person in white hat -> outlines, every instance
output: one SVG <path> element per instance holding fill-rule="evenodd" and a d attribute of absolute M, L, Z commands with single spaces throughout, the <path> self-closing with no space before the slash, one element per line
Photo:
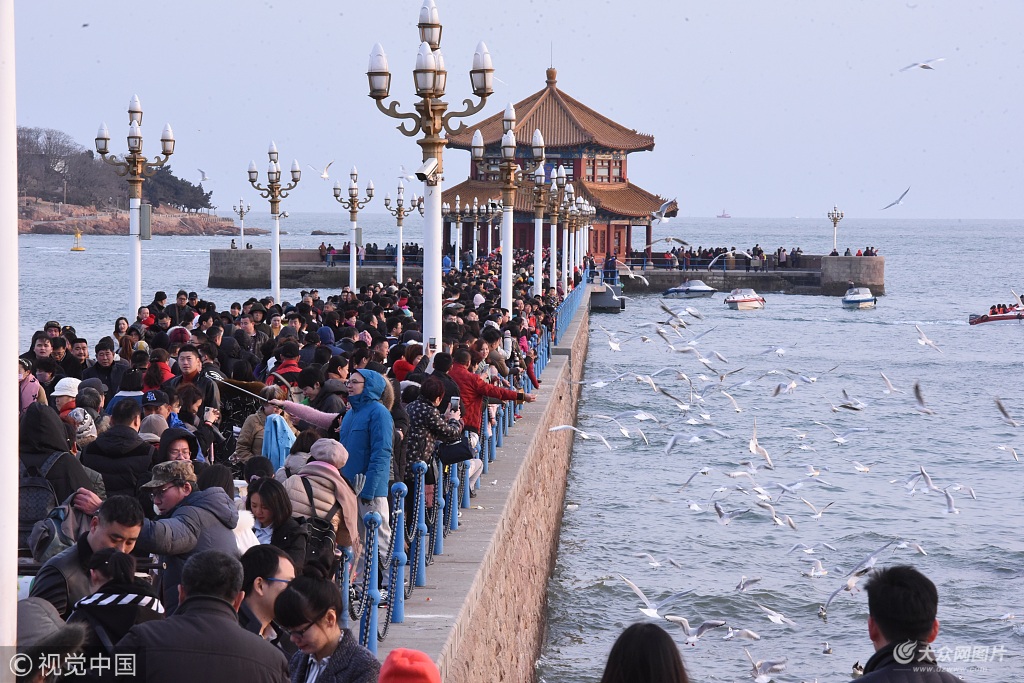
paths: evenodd
<path fill-rule="evenodd" d="M 63 377 L 56 385 L 51 395 L 53 403 L 62 419 L 76 408 L 75 401 L 81 380 L 70 377 Z"/>

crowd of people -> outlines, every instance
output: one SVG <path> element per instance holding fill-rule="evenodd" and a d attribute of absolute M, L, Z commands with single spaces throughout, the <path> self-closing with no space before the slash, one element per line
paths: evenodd
<path fill-rule="evenodd" d="M 475 449 L 495 426 L 500 403 L 535 401 L 524 385 L 539 387 L 534 346 L 553 330 L 557 293 L 533 297 L 529 254 L 519 253 L 516 262 L 513 310 L 500 308 L 499 255 L 445 275 L 442 338 L 433 346 L 421 336 L 422 286 L 416 281 L 377 283 L 323 299 L 314 288 L 294 304 L 254 298 L 222 308 L 183 289 L 170 301 L 162 290 L 130 320 L 118 317 L 109 335 L 90 342 L 64 321 L 47 321 L 19 360 L 21 493 L 47 491 L 49 506 L 21 505 L 19 549 L 42 563 L 29 590 L 29 602 L 60 620 L 87 625 L 88 640 L 111 654 L 144 648 L 149 676 L 183 679 L 203 666 L 203 656 L 182 660 L 176 652 L 247 651 L 255 640 L 235 634 L 225 641 L 223 621 L 234 619 L 268 646 L 227 665 L 261 680 L 377 681 L 377 661 L 355 641 L 340 610 L 336 546 L 352 547 L 356 572 L 367 539 L 362 517 L 372 510 L 381 516 L 378 553 L 387 553 L 394 500 L 387 494 L 395 481 L 414 487 L 413 463 L 427 463 L 426 495 L 440 479 L 435 448 L 466 436 Z M 77 521 L 69 546 L 39 532 L 57 507 Z M 125 599 L 116 615 L 103 609 L 112 590 Z M 483 465 L 475 456 L 467 469 L 473 487 Z M 136 586 L 135 569 L 147 570 L 153 582 Z M 377 576 L 386 606 L 389 575 Z"/>
<path fill-rule="evenodd" d="M 393 262 L 398 252 L 399 246 L 388 243 L 381 249 L 375 242 L 358 246 L 356 254 L 359 266 L 363 265 L 367 259 L 371 261 L 382 261 Z M 336 266 L 338 260 L 347 260 L 350 248 L 350 242 L 345 242 L 340 250 L 334 247 L 332 243 L 321 242 L 318 248 L 319 258 L 329 266 Z M 403 258 L 412 262 L 422 263 L 423 248 L 415 243 L 404 243 L 402 247 Z"/>

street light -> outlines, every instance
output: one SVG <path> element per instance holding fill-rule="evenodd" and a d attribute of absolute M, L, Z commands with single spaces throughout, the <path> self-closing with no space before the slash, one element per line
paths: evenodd
<path fill-rule="evenodd" d="M 245 204 L 243 199 L 240 197 L 238 205 L 233 207 L 233 212 L 239 216 L 240 222 L 240 240 L 242 241 L 244 247 L 244 218 L 251 210 L 251 205 Z"/>
<path fill-rule="evenodd" d="M 347 199 L 342 199 L 342 187 L 339 180 L 335 184 L 333 190 L 334 197 L 345 209 L 349 210 L 351 223 L 349 255 L 349 289 L 354 294 L 357 290 L 357 280 L 356 276 L 357 260 L 357 252 L 362 241 L 361 230 L 358 226 L 357 221 L 358 212 L 374 197 L 374 186 L 372 180 L 367 183 L 365 199 L 359 201 L 358 174 L 357 168 L 353 166 L 350 172 L 350 180 Z"/>
<path fill-rule="evenodd" d="M 827 214 L 828 218 L 833 222 L 834 229 L 833 252 L 838 253 L 837 244 L 837 229 L 838 223 L 844 218 L 844 213 L 838 209 L 836 205 L 834 205 L 833 210 Z"/>
<path fill-rule="evenodd" d="M 255 161 L 251 161 L 248 170 L 248 178 L 251 185 L 259 192 L 261 196 L 269 200 L 272 218 L 274 222 L 271 255 L 271 290 L 275 302 L 281 302 L 280 289 L 280 203 L 297 185 L 301 177 L 301 168 L 297 160 L 293 160 L 290 172 L 292 182 L 285 187 L 281 186 L 281 168 L 279 162 L 279 156 L 276 144 L 272 141 L 268 149 L 269 163 L 267 173 L 267 186 L 261 186 L 258 182 L 258 172 Z"/>
<path fill-rule="evenodd" d="M 516 114 L 513 105 L 509 102 L 502 118 L 503 132 L 500 150 L 501 159 L 500 170 L 501 175 L 503 212 L 500 243 L 502 250 L 501 281 L 501 307 L 511 312 L 513 308 L 513 291 L 514 249 L 513 238 L 515 197 L 518 186 L 524 175 L 532 175 L 537 169 L 543 169 L 545 150 L 543 137 L 539 129 L 534 130 L 531 147 L 532 165 L 525 170 L 516 162 L 517 150 L 517 142 L 514 132 L 516 121 Z M 484 166 L 484 150 L 483 137 L 479 129 L 474 134 L 472 141 L 472 155 L 478 166 Z"/>
<path fill-rule="evenodd" d="M 398 239 L 398 245 L 396 255 L 396 278 L 400 286 L 403 280 L 403 219 L 413 212 L 419 203 L 414 193 L 409 206 L 405 206 L 404 191 L 404 185 L 400 182 L 398 186 L 396 206 L 393 210 L 391 207 L 391 198 L 389 194 L 385 194 L 384 204 L 387 211 L 397 219 Z"/>
<path fill-rule="evenodd" d="M 141 154 L 142 148 L 141 122 L 143 114 L 139 99 L 136 94 L 130 102 L 128 111 L 130 124 L 127 139 L 129 152 L 120 158 L 112 154 L 108 158 L 110 137 L 106 124 L 101 124 L 95 139 L 96 150 L 107 163 L 115 167 L 118 177 L 128 176 L 129 190 L 129 227 L 131 284 L 129 290 L 129 307 L 133 314 L 141 307 L 142 291 L 141 260 L 141 209 L 142 187 L 145 178 L 153 176 L 167 161 L 174 151 L 175 141 L 170 124 L 165 125 L 161 137 L 162 157 L 158 155 L 150 162 Z"/>
<path fill-rule="evenodd" d="M 548 207 L 550 218 L 550 231 L 549 240 L 550 244 L 549 257 L 549 287 L 554 287 L 557 279 L 557 265 L 558 243 L 557 228 L 560 220 L 564 220 L 563 211 L 564 199 L 567 181 L 567 176 L 564 166 L 560 164 L 557 168 L 549 188 Z"/>
<path fill-rule="evenodd" d="M 423 318 L 423 338 L 440 340 L 442 336 L 442 305 L 443 290 L 441 276 L 442 223 L 441 202 L 443 173 L 442 154 L 448 139 L 441 134 L 454 135 L 466 127 L 460 122 L 453 127 L 452 120 L 469 116 L 480 111 L 493 91 L 493 69 L 490 55 L 485 44 L 480 42 L 475 50 L 470 76 L 473 93 L 479 100 L 475 105 L 470 98 L 464 101 L 466 108 L 461 111 L 447 111 L 448 104 L 441 99 L 445 95 L 447 73 L 439 47 L 442 30 L 434 0 L 423 0 L 418 23 L 420 43 L 413 75 L 416 96 L 420 99 L 413 105 L 417 113 L 400 113 L 397 100 L 385 108 L 383 101 L 388 98 L 391 78 L 386 55 L 378 42 L 371 51 L 368 70 L 369 94 L 381 112 L 392 118 L 404 120 L 397 128 L 405 135 L 411 137 L 424 134 L 417 142 L 421 147 L 424 164 L 416 174 L 425 184 L 423 198 L 425 208 L 423 281 L 424 287 Z M 411 121 L 411 127 L 407 127 L 405 120 Z"/>

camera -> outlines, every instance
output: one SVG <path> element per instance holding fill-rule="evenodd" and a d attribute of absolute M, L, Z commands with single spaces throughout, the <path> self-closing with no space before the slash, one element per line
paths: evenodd
<path fill-rule="evenodd" d="M 450 408 L 452 411 L 456 411 L 460 409 L 460 397 L 456 396 L 452 396 L 450 402 Z"/>
<path fill-rule="evenodd" d="M 418 180 L 422 181 L 426 181 L 438 170 L 438 159 L 431 157 L 424 161 L 422 165 L 416 170 L 415 174 Z"/>

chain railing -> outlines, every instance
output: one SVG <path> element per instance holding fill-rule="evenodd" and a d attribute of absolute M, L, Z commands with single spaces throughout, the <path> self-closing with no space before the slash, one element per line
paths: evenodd
<path fill-rule="evenodd" d="M 583 278 L 580 283 L 565 297 L 563 301 L 556 309 L 555 332 L 555 344 L 559 343 L 563 335 L 574 318 L 581 302 L 582 302 L 585 289 L 590 276 L 589 269 L 583 271 Z"/>

